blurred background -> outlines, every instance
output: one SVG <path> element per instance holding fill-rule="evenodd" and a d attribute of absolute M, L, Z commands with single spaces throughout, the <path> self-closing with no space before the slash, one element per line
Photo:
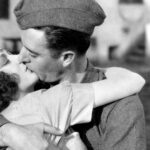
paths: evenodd
<path fill-rule="evenodd" d="M 141 93 L 140 92 L 140 97 L 144 106 L 146 117 L 146 125 L 147 141 L 148 149 L 150 149 L 150 0 L 96 0 L 101 5 L 105 12 L 107 17 L 103 25 L 96 28 L 94 33 L 93 33 L 91 45 L 87 53 L 87 55 L 94 65 L 102 67 L 119 66 L 127 68 L 137 72 L 141 74 L 146 80 L 146 84 Z M 0 0 L 0 48 L 5 48 L 9 50 L 15 54 L 18 53 L 21 48 L 21 45 L 19 29 L 15 20 L 15 17 L 13 13 L 13 10 L 16 4 L 20 0 Z"/>

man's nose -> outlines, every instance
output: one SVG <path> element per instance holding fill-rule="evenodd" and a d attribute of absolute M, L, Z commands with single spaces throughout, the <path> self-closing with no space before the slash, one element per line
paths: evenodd
<path fill-rule="evenodd" d="M 19 59 L 19 63 L 29 63 L 30 62 L 29 53 L 26 49 L 25 51 L 25 48 L 22 48 L 19 54 L 19 58 L 17 59 Z"/>

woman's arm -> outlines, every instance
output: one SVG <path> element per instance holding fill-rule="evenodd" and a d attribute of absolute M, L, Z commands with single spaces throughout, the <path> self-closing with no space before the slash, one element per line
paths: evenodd
<path fill-rule="evenodd" d="M 113 67 L 111 68 L 107 68 L 105 71 L 106 79 L 104 80 L 99 81 L 91 83 L 77 84 L 71 84 L 72 86 L 73 96 L 73 100 L 71 114 L 71 125 L 88 122 L 91 121 L 93 107 L 96 107 L 101 106 L 131 95 L 136 93 L 140 91 L 143 86 L 145 82 L 145 81 L 140 75 L 123 68 Z"/>
<path fill-rule="evenodd" d="M 95 101 L 95 107 L 103 105 L 114 101 L 131 95 L 137 93 L 141 90 L 145 83 L 145 80 L 138 74 L 123 68 L 115 67 L 111 67 L 113 68 L 107 68 L 105 72 L 106 78 L 105 80 L 100 80 L 102 81 L 92 83 L 93 89 L 94 89 Z"/>

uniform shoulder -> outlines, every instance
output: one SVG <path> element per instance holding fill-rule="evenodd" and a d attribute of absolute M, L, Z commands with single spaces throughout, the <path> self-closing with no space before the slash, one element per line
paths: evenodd
<path fill-rule="evenodd" d="M 129 113 L 133 119 L 137 117 L 138 116 L 143 116 L 144 114 L 144 110 L 141 100 L 140 100 L 138 95 L 136 94 L 131 96 L 130 96 L 117 101 L 110 104 L 104 106 L 103 108 L 102 117 L 103 123 L 107 122 L 109 120 L 113 120 L 111 121 L 115 120 L 112 118 L 117 118 L 117 119 L 121 118 L 125 118 L 125 117 L 129 116 Z"/>

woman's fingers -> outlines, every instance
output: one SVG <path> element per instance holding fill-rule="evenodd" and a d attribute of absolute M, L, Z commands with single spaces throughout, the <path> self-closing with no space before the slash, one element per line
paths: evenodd
<path fill-rule="evenodd" d="M 59 129 L 55 127 L 53 127 L 50 125 L 46 123 L 37 123 L 35 124 L 31 124 L 27 126 L 29 127 L 33 127 L 31 128 L 35 129 L 33 128 L 38 129 L 42 132 L 40 133 L 47 133 L 55 135 L 62 135 L 64 132 Z"/>
<path fill-rule="evenodd" d="M 63 133 L 64 132 L 59 129 L 51 126 L 49 124 L 43 123 L 43 130 L 45 133 L 49 133 L 55 135 L 62 135 Z"/>

